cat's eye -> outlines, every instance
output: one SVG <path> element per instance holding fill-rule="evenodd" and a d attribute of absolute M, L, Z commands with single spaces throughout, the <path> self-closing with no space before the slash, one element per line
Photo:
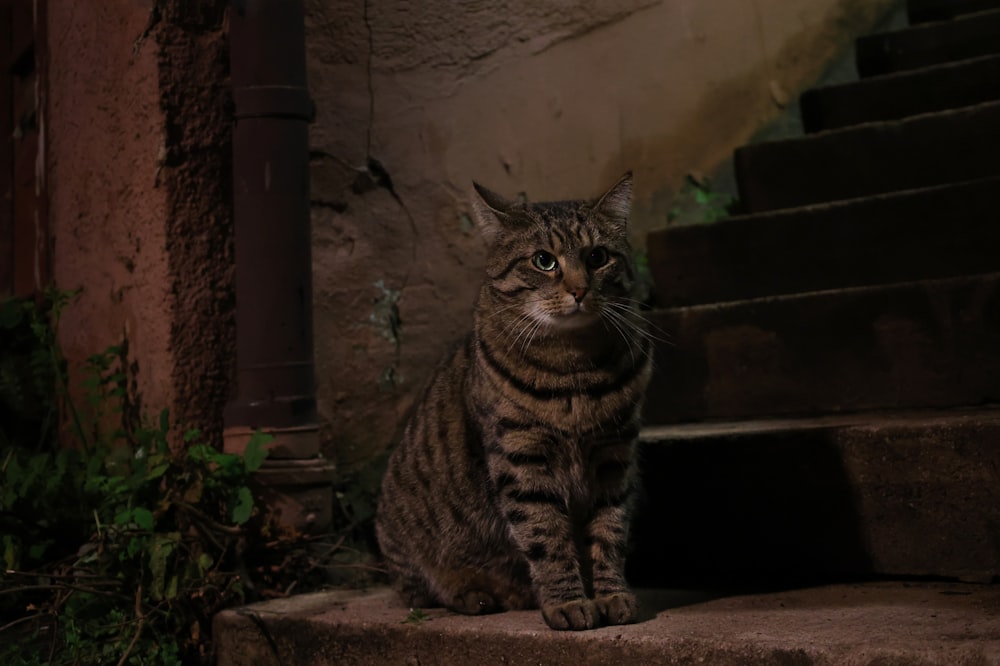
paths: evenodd
<path fill-rule="evenodd" d="M 545 251 L 537 251 L 532 257 L 532 264 L 541 271 L 548 272 L 554 271 L 558 266 L 558 261 L 553 255 Z"/>
<path fill-rule="evenodd" d="M 599 268 L 607 264 L 609 260 L 609 255 L 607 250 L 602 247 L 594 247 L 587 256 L 586 263 L 588 267 L 594 269 Z"/>

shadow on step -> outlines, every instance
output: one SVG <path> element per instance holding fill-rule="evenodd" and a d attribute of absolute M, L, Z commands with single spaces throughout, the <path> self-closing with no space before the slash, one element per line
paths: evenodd
<path fill-rule="evenodd" d="M 638 587 L 723 589 L 732 592 L 807 584 L 873 573 L 861 521 L 856 494 L 842 460 L 842 452 L 831 440 L 828 430 L 771 433 L 765 440 L 733 435 L 681 441 L 646 442 L 641 451 L 645 493 L 634 521 L 634 546 L 629 558 L 629 580 Z"/>

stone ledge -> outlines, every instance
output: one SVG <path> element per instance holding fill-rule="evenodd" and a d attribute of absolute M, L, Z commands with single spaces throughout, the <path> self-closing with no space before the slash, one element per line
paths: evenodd
<path fill-rule="evenodd" d="M 996 539 L 1000 516 L 997 472 L 1000 468 L 1000 408 L 844 414 L 810 418 L 684 424 L 644 429 L 640 454 L 644 493 L 634 519 L 634 546 L 629 559 L 630 579 L 637 585 L 654 588 L 690 585 L 693 580 L 745 582 L 752 579 L 770 581 L 846 580 L 876 576 L 938 576 L 978 582 L 1000 581 L 1000 543 Z"/>
<path fill-rule="evenodd" d="M 995 220 L 1000 203 L 1000 176 L 986 179 L 752 215 L 732 217 L 711 225 L 687 225 L 652 231 L 648 236 L 648 254 L 659 307 L 672 307 L 724 302 L 778 295 L 987 273 L 1000 270 L 1000 255 L 991 248 L 1000 247 L 1000 227 Z M 998 92 L 1000 88 L 1000 61 L 998 57 Z"/>
<path fill-rule="evenodd" d="M 387 589 L 364 593 L 339 591 L 295 597 L 222 612 L 214 619 L 219 666 L 276 666 L 280 664 L 358 666 L 390 664 L 571 664 L 575 666 L 614 664 L 704 664 L 752 666 L 760 664 L 910 664 L 951 666 L 1000 664 L 1000 586 L 897 582 L 839 585 L 774 592 L 730 595 L 673 590 L 647 590 L 640 594 L 647 618 L 637 624 L 577 633 L 549 631 L 536 611 L 513 612 L 481 617 L 459 616 L 440 609 L 427 610 L 430 619 L 415 625 L 404 622 L 408 612 Z"/>
<path fill-rule="evenodd" d="M 649 425 L 693 421 L 857 412 L 884 409 L 942 408 L 1000 403 L 1000 273 L 985 275 L 835 290 L 654 311 L 647 316 L 665 340 L 656 346 L 656 370 L 649 389 L 644 413 Z"/>
<path fill-rule="evenodd" d="M 866 77 L 913 69 L 1000 52 L 1000 45 L 997 38 L 1000 34 L 1000 11 L 986 7 L 978 7 L 987 10 L 967 15 L 953 15 L 954 20 L 922 24 L 891 32 L 863 36 L 856 41 L 856 63 L 859 76 Z M 974 9 L 967 5 L 966 9 Z"/>
<path fill-rule="evenodd" d="M 959 109 L 918 115 L 896 121 L 868 123 L 796 138 L 748 145 L 734 151 L 734 167 L 737 177 L 740 205 L 745 213 L 758 213 L 972 180 L 1000 175 L 993 146 L 1000 144 L 1000 102 L 989 102 Z"/>

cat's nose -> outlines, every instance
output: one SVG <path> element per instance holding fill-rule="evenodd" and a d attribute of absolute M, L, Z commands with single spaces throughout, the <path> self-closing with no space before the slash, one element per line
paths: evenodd
<path fill-rule="evenodd" d="M 569 290 L 574 297 L 577 303 L 580 303 L 585 297 L 587 293 L 587 288 L 583 287 L 573 288 Z"/>

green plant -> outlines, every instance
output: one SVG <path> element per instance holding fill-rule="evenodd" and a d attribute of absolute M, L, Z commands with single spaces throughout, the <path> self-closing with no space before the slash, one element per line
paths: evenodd
<path fill-rule="evenodd" d="M 69 398 L 64 365 L 56 343 L 55 326 L 73 295 L 52 291 L 43 307 L 21 301 L 0 303 L 0 328 L 23 343 L 2 355 L 4 405 L 13 412 L 33 399 L 43 400 L 42 408 L 28 414 L 42 431 L 37 437 L 25 437 L 26 429 L 5 433 L 0 450 L 0 626 L 0 659 L 11 664 L 184 664 L 210 660 L 210 620 L 216 610 L 245 601 L 252 585 L 247 547 L 264 530 L 267 520 L 255 506 L 249 475 L 265 461 L 267 435 L 255 434 L 242 457 L 220 452 L 200 441 L 197 430 L 184 433 L 181 444 L 171 448 L 172 428 L 166 409 L 151 424 L 136 417 L 124 344 L 88 359 L 85 392 L 90 411 L 82 412 Z M 65 398 L 71 446 L 54 446 L 51 439 L 58 395 Z"/>
<path fill-rule="evenodd" d="M 404 624 L 414 624 L 418 625 L 431 620 L 431 616 L 426 613 L 420 608 L 412 608 L 404 619 L 399 623 Z"/>
<path fill-rule="evenodd" d="M 127 339 L 85 360 L 81 393 L 75 399 L 55 333 L 62 313 L 76 294 L 51 289 L 40 302 L 11 299 L 0 304 L 0 336 L 17 343 L 0 348 L 0 408 L 16 418 L 0 422 L 0 659 L 8 666 L 51 664 L 195 664 L 212 662 L 211 617 L 221 609 L 251 601 L 315 589 L 330 584 L 363 585 L 381 572 L 370 564 L 371 521 L 380 472 L 377 466 L 344 483 L 335 503 L 335 531 L 311 536 L 280 526 L 255 495 L 252 473 L 263 463 L 268 435 L 255 434 L 242 456 L 217 451 L 194 430 L 179 429 L 165 409 L 154 419 L 144 418 L 136 386 L 136 363 L 129 360 Z"/>
<path fill-rule="evenodd" d="M 60 380 L 64 378 L 64 363 L 55 340 L 55 333 L 63 309 L 78 293 L 48 289 L 40 300 L 9 298 L 0 303 L 0 408 L 0 446 L 17 446 L 38 450 L 50 445 L 58 420 L 57 395 L 66 388 Z"/>
<path fill-rule="evenodd" d="M 729 216 L 737 204 L 736 198 L 729 194 L 714 190 L 711 180 L 693 175 L 688 173 L 683 185 L 676 195 L 673 206 L 667 216 L 668 224 L 695 224 L 714 223 Z"/>
<path fill-rule="evenodd" d="M 84 452 L 66 449 L 57 452 L 28 454 L 9 449 L 3 463 L 0 511 L 7 519 L 2 543 L 5 569 L 2 603 L 3 631 L 15 631 L 16 640 L 1 641 L 0 655 L 11 660 L 27 645 L 35 646 L 40 659 L 26 663 L 90 663 L 181 664 L 209 658 L 203 638 L 209 635 L 211 618 L 215 611 L 244 601 L 246 526 L 255 509 L 247 477 L 264 461 L 264 435 L 253 438 L 244 456 L 222 453 L 202 443 L 171 451 L 168 444 L 169 422 L 165 411 L 157 425 L 140 428 L 134 440 L 114 448 Z M 190 431 L 184 438 L 191 443 L 198 434 Z"/>

